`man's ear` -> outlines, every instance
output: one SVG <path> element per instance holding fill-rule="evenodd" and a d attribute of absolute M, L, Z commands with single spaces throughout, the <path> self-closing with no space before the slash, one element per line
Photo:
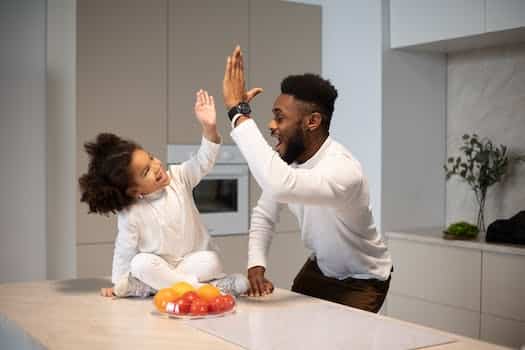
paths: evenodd
<path fill-rule="evenodd" d="M 307 128 L 309 131 L 313 131 L 319 129 L 321 126 L 322 121 L 322 117 L 320 113 L 318 112 L 315 112 L 311 113 L 307 120 Z"/>

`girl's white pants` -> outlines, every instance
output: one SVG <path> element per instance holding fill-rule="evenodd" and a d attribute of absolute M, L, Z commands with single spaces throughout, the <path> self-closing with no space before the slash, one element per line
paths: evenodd
<path fill-rule="evenodd" d="M 184 256 L 181 261 L 174 265 L 170 264 L 160 256 L 149 253 L 139 253 L 131 260 L 131 275 L 157 290 L 169 287 L 177 282 L 184 281 L 188 282 L 193 285 L 199 285 L 199 282 L 205 282 L 224 277 L 223 268 L 217 253 L 213 251 L 197 251 Z"/>

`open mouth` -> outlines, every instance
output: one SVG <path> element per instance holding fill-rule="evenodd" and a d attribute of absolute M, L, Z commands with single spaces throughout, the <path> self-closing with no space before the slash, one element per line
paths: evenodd
<path fill-rule="evenodd" d="M 159 173 L 156 178 L 156 182 L 160 183 L 161 182 L 165 179 L 165 174 L 163 170 L 161 169 L 160 168 Z"/>
<path fill-rule="evenodd" d="M 274 146 L 274 150 L 279 151 L 280 146 L 282 145 L 282 141 L 280 137 L 276 136 L 275 135 L 276 140 L 276 144 Z"/>

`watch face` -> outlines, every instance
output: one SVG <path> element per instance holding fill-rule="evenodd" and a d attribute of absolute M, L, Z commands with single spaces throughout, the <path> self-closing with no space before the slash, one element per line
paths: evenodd
<path fill-rule="evenodd" d="M 241 103 L 238 105 L 238 109 L 240 113 L 245 114 L 249 114 L 251 111 L 249 104 L 245 103 Z"/>

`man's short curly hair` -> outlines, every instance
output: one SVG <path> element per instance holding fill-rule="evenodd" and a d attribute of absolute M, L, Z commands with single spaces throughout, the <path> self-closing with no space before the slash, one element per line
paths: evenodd
<path fill-rule="evenodd" d="M 307 113 L 318 112 L 322 115 L 322 124 L 328 132 L 332 115 L 333 114 L 335 101 L 338 95 L 337 91 L 330 81 L 323 78 L 316 74 L 308 73 L 300 75 L 291 75 L 283 79 L 281 83 L 281 93 L 291 95 L 297 99 L 304 103 L 303 107 Z"/>

